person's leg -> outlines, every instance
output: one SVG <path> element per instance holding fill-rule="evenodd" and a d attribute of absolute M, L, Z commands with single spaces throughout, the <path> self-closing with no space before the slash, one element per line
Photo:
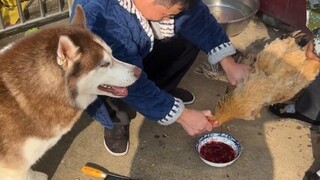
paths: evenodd
<path fill-rule="evenodd" d="M 104 144 L 108 152 L 115 156 L 121 156 L 127 154 L 127 153 L 129 149 L 129 127 L 131 119 L 133 119 L 135 115 L 131 116 L 132 114 L 131 112 L 135 113 L 120 99 L 112 98 L 106 98 L 105 102 L 104 102 L 106 109 L 107 109 L 112 121 L 113 128 L 104 127 Z"/>
<path fill-rule="evenodd" d="M 177 36 L 172 38 L 164 40 L 155 40 L 154 48 L 150 54 L 143 60 L 144 70 L 147 74 L 150 80 L 154 81 L 157 85 L 157 86 L 166 91 L 172 95 L 180 99 L 186 104 L 192 104 L 195 99 L 194 95 L 188 91 L 181 88 L 177 88 L 178 84 L 190 68 L 194 62 L 200 50 L 194 45 L 182 37 L 181 36 Z"/>
<path fill-rule="evenodd" d="M 297 112 L 311 119 L 312 120 L 316 120 L 320 121 L 319 113 L 320 111 L 320 76 L 316 76 L 318 77 L 306 88 L 298 99 L 295 103 L 295 108 Z"/>
<path fill-rule="evenodd" d="M 166 91 L 190 104 L 194 101 L 194 96 L 186 90 L 176 88 L 178 84 L 194 62 L 199 52 L 199 49 L 182 37 L 176 37 L 165 40 L 156 40 L 152 52 L 143 60 L 144 70 L 148 75 L 149 79 L 155 82 L 158 86 Z M 134 119 L 130 115 L 132 111 L 121 99 L 108 98 L 109 100 L 105 101 L 105 105 L 111 117 L 113 126 L 112 130 L 106 127 L 104 131 L 104 140 L 107 150 L 112 154 L 118 156 L 126 154 L 129 146 L 129 129 L 130 119 Z"/>
<path fill-rule="evenodd" d="M 320 150 L 319 152 L 320 146 L 319 142 L 320 136 L 320 127 L 318 126 L 313 126 L 313 124 L 310 128 L 310 135 L 311 143 L 313 158 L 313 162 L 306 172 L 303 178 L 303 180 L 319 180 L 320 178 Z"/>
<path fill-rule="evenodd" d="M 317 76 L 315 80 L 306 88 L 303 90 L 297 100 L 292 104 L 277 104 L 270 106 L 269 105 L 269 110 L 274 114 L 280 117 L 285 118 L 291 118 L 299 120 L 315 125 L 320 125 L 320 76 Z"/>
<path fill-rule="evenodd" d="M 190 68 L 194 62 L 200 50 L 194 45 L 181 36 L 177 36 L 172 38 L 164 40 L 155 40 L 154 47 L 151 53 L 143 60 L 144 70 L 147 74 L 150 80 L 154 81 L 160 88 L 168 92 L 176 88 L 183 77 Z"/>

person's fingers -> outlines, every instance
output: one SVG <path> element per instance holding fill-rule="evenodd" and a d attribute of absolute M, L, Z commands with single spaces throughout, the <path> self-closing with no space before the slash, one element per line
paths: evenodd
<path fill-rule="evenodd" d="M 219 121 L 210 121 L 211 125 L 213 128 L 217 127 L 221 125 Z"/>
<path fill-rule="evenodd" d="M 206 116 L 212 116 L 212 114 L 210 110 L 203 110 L 202 113 Z"/>
<path fill-rule="evenodd" d="M 230 84 L 234 86 L 237 84 L 237 81 L 233 80 L 230 80 Z"/>
<path fill-rule="evenodd" d="M 307 45 L 306 54 L 307 58 L 312 60 L 316 60 L 320 61 L 320 59 L 314 52 L 314 46 L 312 42 L 311 42 Z"/>
<path fill-rule="evenodd" d="M 213 127 L 211 124 L 212 123 L 208 123 L 206 127 L 206 131 L 212 131 Z"/>
<path fill-rule="evenodd" d="M 206 117 L 209 122 L 213 128 L 217 127 L 221 125 L 221 123 L 213 118 L 213 116 L 208 116 Z"/>
<path fill-rule="evenodd" d="M 195 136 L 197 134 L 193 132 L 195 131 L 193 131 L 187 127 L 185 127 L 183 126 L 187 134 L 191 136 Z"/>
<path fill-rule="evenodd" d="M 307 51 L 313 51 L 314 47 L 313 42 L 309 42 L 307 46 Z"/>
<path fill-rule="evenodd" d="M 307 58 L 312 59 L 313 59 L 314 54 L 313 53 L 313 47 L 312 43 L 310 43 L 307 45 L 306 54 Z"/>

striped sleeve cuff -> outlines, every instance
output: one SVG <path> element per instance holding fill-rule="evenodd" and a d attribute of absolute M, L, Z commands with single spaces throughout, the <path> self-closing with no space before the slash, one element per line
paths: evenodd
<path fill-rule="evenodd" d="M 220 44 L 220 45 L 213 49 L 208 53 L 208 59 L 209 63 L 214 65 L 224 58 L 228 56 L 232 55 L 236 53 L 236 51 L 231 42 L 227 42 L 227 43 Z"/>
<path fill-rule="evenodd" d="M 185 107 L 183 101 L 177 98 L 175 98 L 175 101 L 173 106 L 170 112 L 162 119 L 158 121 L 157 122 L 161 125 L 169 125 L 175 122 L 182 113 Z"/>

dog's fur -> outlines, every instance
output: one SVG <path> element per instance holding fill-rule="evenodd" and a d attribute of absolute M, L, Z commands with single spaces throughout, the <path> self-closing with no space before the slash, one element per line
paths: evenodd
<path fill-rule="evenodd" d="M 301 90 L 314 80 L 319 73 L 320 63 L 319 61 L 309 60 L 306 58 L 305 49 L 298 46 L 295 40 L 295 37 L 299 36 L 299 33 L 293 33 L 292 36 L 285 39 L 276 39 L 268 45 L 257 55 L 253 71 L 245 78 L 243 82 L 239 83 L 237 87 L 221 101 L 220 101 L 215 109 L 212 117 L 209 117 L 210 120 L 216 120 L 222 123 L 235 119 L 253 120 L 256 118 L 260 117 L 260 111 L 262 107 L 273 104 L 287 101 L 296 95 Z"/>
<path fill-rule="evenodd" d="M 70 25 L 63 27 L 57 27 L 43 30 L 28 36 L 7 46 L 0 51 L 0 97 L 1 101 L 0 108 L 0 180 L 34 180 L 30 174 L 30 167 L 51 147 L 60 139 L 62 135 L 70 130 L 85 108 L 96 99 L 98 94 L 114 97 L 123 97 L 127 95 L 126 87 L 134 83 L 142 71 L 135 66 L 118 61 L 112 55 L 111 49 L 99 38 L 88 30 L 85 26 L 85 17 L 82 9 L 79 5 L 75 10 L 75 15 Z"/>

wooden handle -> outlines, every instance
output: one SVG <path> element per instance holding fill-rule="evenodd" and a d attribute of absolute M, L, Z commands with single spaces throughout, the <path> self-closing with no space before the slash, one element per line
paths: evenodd
<path fill-rule="evenodd" d="M 104 172 L 96 168 L 88 166 L 84 165 L 86 166 L 83 166 L 81 170 L 82 172 L 83 173 L 87 175 L 99 178 L 105 178 L 107 177 L 107 173 Z"/>

